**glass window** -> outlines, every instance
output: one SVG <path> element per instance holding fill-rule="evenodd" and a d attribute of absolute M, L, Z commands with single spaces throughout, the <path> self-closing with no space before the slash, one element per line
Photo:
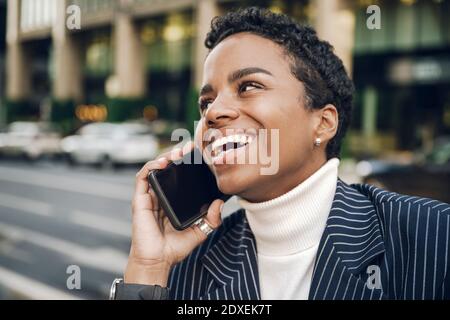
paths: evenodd
<path fill-rule="evenodd" d="M 369 30 L 366 25 L 367 18 L 370 16 L 366 14 L 367 4 L 361 0 L 361 5 L 356 7 L 355 47 L 356 54 L 360 53 L 393 50 L 409 50 L 419 48 L 426 48 L 443 47 L 450 44 L 450 25 L 448 17 L 450 10 L 450 0 L 432 1 L 389 1 L 385 0 L 378 3 L 381 9 L 381 29 L 375 30 Z"/>
<path fill-rule="evenodd" d="M 56 16 L 56 10 L 57 0 L 22 0 L 21 4 L 21 8 L 20 25 L 22 31 L 29 31 L 35 29 L 44 28 L 52 26 Z"/>

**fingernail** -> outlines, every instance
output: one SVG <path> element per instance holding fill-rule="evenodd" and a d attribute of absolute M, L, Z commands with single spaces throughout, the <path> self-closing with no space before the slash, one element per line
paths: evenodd
<path fill-rule="evenodd" d="M 223 202 L 220 206 L 219 211 L 222 213 L 223 208 L 224 204 Z"/>

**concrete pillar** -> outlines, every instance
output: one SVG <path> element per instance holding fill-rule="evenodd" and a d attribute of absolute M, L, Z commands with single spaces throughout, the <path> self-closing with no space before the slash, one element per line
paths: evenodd
<path fill-rule="evenodd" d="M 24 45 L 20 41 L 20 32 L 19 28 L 20 24 L 20 1 L 16 0 L 8 0 L 7 5 L 7 47 L 6 80 L 6 94 L 8 99 L 13 100 L 22 100 L 28 98 L 31 88 L 31 75 L 28 71 L 27 68 L 30 62 L 30 58 L 24 49 Z"/>
<path fill-rule="evenodd" d="M 144 57 L 144 50 L 139 35 L 139 31 L 134 24 L 130 15 L 125 12 L 120 12 L 115 16 L 114 27 L 115 59 L 114 61 L 115 73 L 118 83 L 116 95 L 120 97 L 135 98 L 144 96 L 146 91 L 146 73 Z"/>
<path fill-rule="evenodd" d="M 314 24 L 316 30 L 320 38 L 329 42 L 334 46 L 336 54 L 341 58 L 348 73 L 351 77 L 352 71 L 352 52 L 354 45 L 355 23 L 355 18 L 352 1 L 346 0 L 313 0 L 316 14 Z"/>
<path fill-rule="evenodd" d="M 59 0 L 55 2 L 57 6 L 56 11 L 56 20 L 53 26 L 52 31 L 54 66 L 53 93 L 54 98 L 61 100 L 69 100 L 80 101 L 83 97 L 82 72 L 82 67 L 81 63 L 82 59 L 80 46 L 76 42 L 73 35 L 71 35 L 66 27 L 66 16 L 67 0 Z"/>
<path fill-rule="evenodd" d="M 370 149 L 374 147 L 374 142 L 376 138 L 377 124 L 377 116 L 378 100 L 378 96 L 376 88 L 372 86 L 369 86 L 364 89 L 363 93 L 362 114 L 362 132 L 367 150 L 370 151 Z"/>
<path fill-rule="evenodd" d="M 80 47 L 75 41 L 75 40 L 70 37 L 61 42 L 57 41 L 53 41 L 54 57 L 54 62 L 55 70 L 53 86 L 53 94 L 56 99 L 63 100 L 68 100 L 81 101 L 83 98 L 82 71 Z"/>
<path fill-rule="evenodd" d="M 204 43 L 206 36 L 210 29 L 210 24 L 212 19 L 220 14 L 218 6 L 215 0 L 200 0 L 197 2 L 196 15 L 195 22 L 197 27 L 197 31 L 194 50 L 194 58 L 193 83 L 198 90 L 201 86 L 203 75 L 203 67 L 205 59 L 207 55 L 208 50 L 205 48 Z"/>

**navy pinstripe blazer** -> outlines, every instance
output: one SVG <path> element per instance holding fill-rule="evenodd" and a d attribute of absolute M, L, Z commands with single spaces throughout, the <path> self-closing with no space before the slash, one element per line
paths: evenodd
<path fill-rule="evenodd" d="M 382 190 L 369 185 L 347 185 L 338 179 L 336 192 L 315 261 L 315 265 L 308 299 L 450 299 L 450 205 L 433 200 L 402 195 Z M 201 245 L 192 252 L 187 258 L 172 269 L 169 281 L 170 295 L 171 299 L 260 299 L 256 242 L 245 216 L 244 210 L 239 210 L 224 220 L 221 226 Z"/>

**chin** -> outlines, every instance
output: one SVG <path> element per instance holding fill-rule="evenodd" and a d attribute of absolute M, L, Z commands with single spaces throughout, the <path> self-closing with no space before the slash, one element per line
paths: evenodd
<path fill-rule="evenodd" d="M 220 191 L 225 194 L 228 195 L 238 195 L 243 192 L 242 191 L 246 189 L 246 186 L 241 184 L 240 181 L 236 181 L 236 179 L 232 179 L 231 177 L 225 177 L 221 175 L 222 176 L 216 177 L 217 185 Z"/>
<path fill-rule="evenodd" d="M 215 172 L 216 181 L 219 189 L 222 193 L 229 195 L 240 195 L 245 193 L 252 189 L 252 186 L 255 185 L 255 179 L 256 181 L 256 185 L 259 176 L 258 173 L 255 177 L 251 169 L 245 170 L 244 168 L 240 168 L 240 170 L 233 170 L 235 169 L 228 170 L 224 170 L 220 172 Z"/>

